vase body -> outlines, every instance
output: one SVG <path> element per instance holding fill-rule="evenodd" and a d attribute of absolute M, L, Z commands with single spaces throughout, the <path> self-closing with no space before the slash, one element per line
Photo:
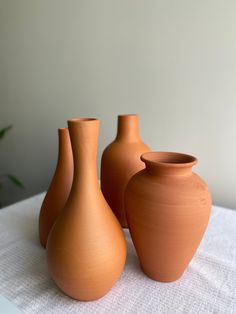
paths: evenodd
<path fill-rule="evenodd" d="M 142 155 L 141 159 L 145 162 L 146 168 L 132 177 L 127 186 L 125 194 L 125 203 L 128 223 L 132 239 L 138 255 L 142 269 L 151 278 L 158 281 L 167 282 L 177 280 L 182 274 L 191 260 L 199 245 L 207 226 L 211 208 L 211 196 L 205 182 L 196 174 L 192 172 L 192 168 L 197 162 L 196 158 L 192 156 L 178 153 L 158 152 L 151 152 Z"/>
<path fill-rule="evenodd" d="M 99 122 L 97 119 L 73 119 L 68 121 L 68 125 L 72 146 L 74 162 L 74 175 L 71 193 L 65 206 L 51 231 L 47 244 L 47 255 L 49 271 L 57 285 L 68 295 L 75 299 L 85 301 L 95 300 L 101 297 L 107 293 L 115 283 L 121 274 L 126 258 L 126 244 L 123 232 L 118 221 L 105 200 L 100 189 L 97 173 L 97 163 L 96 165 Z"/>
<path fill-rule="evenodd" d="M 138 122 L 138 115 L 120 115 L 118 118 L 118 127 L 116 139 L 111 144 L 107 146 L 102 155 L 101 168 L 101 185 L 102 191 L 107 201 L 120 223 L 122 227 L 127 227 L 127 224 L 124 206 L 124 192 L 129 179 L 137 172 L 144 168 L 144 164 L 140 160 L 140 155 L 150 150 L 149 147 L 142 141 L 139 135 Z"/>
<path fill-rule="evenodd" d="M 60 212 L 64 206 L 68 198 L 71 189 L 73 177 L 73 159 L 71 145 L 70 141 L 69 132 L 67 128 L 58 129 L 59 146 L 57 166 L 53 177 L 48 190 L 42 204 L 39 216 L 39 236 L 42 247 L 46 247 L 48 235 L 52 227 Z"/>

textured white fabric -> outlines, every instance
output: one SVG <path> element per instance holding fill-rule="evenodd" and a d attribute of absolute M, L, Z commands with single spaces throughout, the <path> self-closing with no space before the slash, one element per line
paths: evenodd
<path fill-rule="evenodd" d="M 180 280 L 172 283 L 160 283 L 153 281 L 144 275 L 140 268 L 128 231 L 126 233 L 128 248 L 128 255 L 124 271 L 120 279 L 110 292 L 100 300 L 91 302 L 78 302 L 64 295 L 55 285 L 48 274 L 46 261 L 45 250 L 41 248 L 38 239 L 38 213 L 43 198 L 42 194 L 0 210 L 0 293 L 14 303 L 24 313 L 134 313 L 165 313 L 169 314 L 178 313 L 224 313 L 236 313 L 236 211 L 213 206 L 209 227 L 194 258 Z"/>

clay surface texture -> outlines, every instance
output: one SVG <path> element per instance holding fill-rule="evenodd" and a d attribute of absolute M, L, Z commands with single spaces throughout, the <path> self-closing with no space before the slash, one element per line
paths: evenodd
<path fill-rule="evenodd" d="M 58 155 L 58 159 L 56 169 L 48 190 L 45 197 L 41 207 L 39 218 L 39 236 L 42 247 L 46 247 L 46 245 L 49 233 L 59 214 L 63 208 L 69 196 L 72 184 L 73 176 L 73 159 L 70 139 L 69 132 L 67 128 L 58 129 L 59 146 Z"/>
<path fill-rule="evenodd" d="M 144 164 L 139 160 L 142 153 L 150 151 L 149 147 L 143 142 L 139 135 L 138 116 L 135 114 L 123 115 L 118 116 L 118 126 L 116 139 L 104 150 L 101 163 L 101 185 L 102 191 L 106 199 L 119 221 L 122 227 L 127 227 L 126 215 L 124 205 L 124 192 L 129 179 L 137 172 L 144 168 Z"/>
<path fill-rule="evenodd" d="M 192 172 L 192 167 L 197 163 L 197 159 L 192 156 L 184 154 L 168 152 L 150 152 L 142 155 L 141 159 L 145 164 L 146 168 L 134 175 L 128 183 L 125 195 L 125 202 L 128 224 L 133 242 L 135 246 L 143 271 L 152 279 L 159 281 L 167 282 L 177 280 L 182 274 L 188 265 L 197 249 L 205 231 L 208 223 L 211 207 L 211 196 L 205 182 L 196 174 Z"/>
<path fill-rule="evenodd" d="M 99 120 L 87 118 L 89 119 L 73 119 L 68 121 L 68 125 L 72 146 L 74 162 L 74 177 L 71 192 L 68 200 L 65 206 L 57 220 L 49 236 L 47 247 L 47 255 L 49 271 L 57 285 L 69 296 L 75 299 L 85 301 L 95 300 L 105 295 L 117 281 L 123 269 L 126 257 L 126 244 L 123 232 L 118 221 L 108 205 L 100 189 L 97 173 L 97 151 L 99 124 Z"/>

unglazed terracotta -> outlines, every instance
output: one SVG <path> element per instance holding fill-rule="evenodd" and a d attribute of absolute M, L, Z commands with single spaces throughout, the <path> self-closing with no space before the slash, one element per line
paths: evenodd
<path fill-rule="evenodd" d="M 43 202 L 41 208 L 39 218 L 39 236 L 42 247 L 46 247 L 48 235 L 58 215 L 64 206 L 68 198 L 71 189 L 73 177 L 73 159 L 71 145 L 70 141 L 69 132 L 67 128 L 58 129 L 59 144 L 58 159 L 56 169 L 50 185 Z"/>
<path fill-rule="evenodd" d="M 105 200 L 101 191 L 97 175 L 97 148 L 99 125 L 99 120 L 95 119 L 73 119 L 68 121 L 70 135 L 74 160 L 74 177 L 71 192 L 68 200 L 62 212 L 53 227 L 47 243 L 47 255 L 49 271 L 57 285 L 69 296 L 75 299 L 86 301 L 95 300 L 105 295 L 112 287 L 118 279 L 122 271 L 126 257 L 126 244 L 123 231 L 118 221 Z"/>
<path fill-rule="evenodd" d="M 196 174 L 192 172 L 192 167 L 197 163 L 197 159 L 192 156 L 184 154 L 168 152 L 151 152 L 142 155 L 141 159 L 145 163 L 146 168 L 134 175 L 128 184 L 125 194 L 125 203 L 128 223 L 134 245 L 136 249 L 143 271 L 151 278 L 158 281 L 168 282 L 177 280 L 181 276 L 191 260 L 199 245 L 207 226 L 211 208 L 211 196 L 205 182 Z"/>
<path fill-rule="evenodd" d="M 129 179 L 137 172 L 144 168 L 144 164 L 139 160 L 142 153 L 150 151 L 149 147 L 142 141 L 139 134 L 138 115 L 134 114 L 127 115 L 118 115 L 118 127 L 116 139 L 111 144 L 107 146 L 102 155 L 101 168 L 101 185 L 102 191 L 106 199 L 119 221 L 122 227 L 127 227 L 126 217 L 124 207 L 124 192 Z"/>

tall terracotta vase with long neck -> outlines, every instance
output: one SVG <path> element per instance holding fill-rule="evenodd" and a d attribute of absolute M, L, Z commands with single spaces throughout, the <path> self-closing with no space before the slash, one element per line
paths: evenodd
<path fill-rule="evenodd" d="M 68 121 L 70 135 L 74 160 L 74 177 L 71 192 L 68 200 L 61 214 L 57 220 L 49 236 L 47 247 L 47 255 L 49 270 L 58 287 L 71 297 L 80 300 L 88 301 L 97 299 L 103 296 L 108 292 L 118 279 L 122 271 L 126 257 L 126 244 L 123 232 L 116 218 L 104 198 L 100 188 L 97 173 L 97 148 L 99 125 L 99 120 L 95 119 L 73 119 Z"/>
<path fill-rule="evenodd" d="M 118 115 L 118 124 L 117 135 L 115 139 L 111 144 L 107 146 L 102 155 L 101 168 L 101 188 L 106 199 L 119 221 L 122 227 L 127 227 L 127 223 L 124 206 L 124 192 L 129 179 L 137 172 L 144 168 L 144 166 L 140 159 L 140 155 L 151 150 L 142 140 L 139 134 L 138 118 L 138 114 L 130 114 L 126 115 Z"/>
<path fill-rule="evenodd" d="M 71 145 L 70 141 L 69 132 L 67 128 L 58 129 L 59 144 L 58 159 L 56 169 L 50 185 L 43 202 L 41 208 L 39 218 L 39 235 L 40 241 L 43 247 L 47 247 L 46 246 L 48 235 L 59 213 L 64 206 L 68 198 L 71 189 L 73 177 L 73 159 Z"/>

